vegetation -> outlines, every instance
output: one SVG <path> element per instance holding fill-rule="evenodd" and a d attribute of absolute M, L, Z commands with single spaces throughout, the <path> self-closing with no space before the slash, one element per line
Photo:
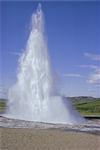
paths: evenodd
<path fill-rule="evenodd" d="M 6 100 L 4 99 L 0 99 L 0 112 L 3 112 L 5 110 L 6 106 Z"/>
<path fill-rule="evenodd" d="M 89 102 L 91 101 L 87 102 L 78 102 L 74 103 L 74 105 L 79 112 L 84 116 L 100 116 L 100 100 L 95 100 L 97 101 L 93 101 Z"/>
<path fill-rule="evenodd" d="M 80 97 L 70 97 L 70 99 L 75 107 L 80 113 L 81 114 L 84 116 L 99 116 L 100 118 L 100 98 L 86 97 L 82 97 L 84 96 Z M 0 111 L 1 113 L 5 111 L 6 105 L 7 100 L 3 99 L 0 99 Z"/>

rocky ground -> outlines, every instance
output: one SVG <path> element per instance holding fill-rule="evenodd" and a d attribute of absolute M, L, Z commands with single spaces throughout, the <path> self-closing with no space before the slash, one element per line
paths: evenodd
<path fill-rule="evenodd" d="M 0 118 L 0 127 L 1 125 L 0 132 L 0 150 L 99 150 L 100 146 L 100 120 L 91 120 L 93 121 L 87 120 L 85 124 L 78 125 L 58 124 L 53 124 L 41 123 L 26 121 L 12 119 L 1 117 Z"/>

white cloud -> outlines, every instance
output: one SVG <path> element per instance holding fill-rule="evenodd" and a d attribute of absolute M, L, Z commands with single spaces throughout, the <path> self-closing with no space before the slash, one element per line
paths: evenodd
<path fill-rule="evenodd" d="M 79 67 L 84 68 L 97 69 L 99 67 L 96 65 L 79 65 Z"/>
<path fill-rule="evenodd" d="M 93 69 L 91 73 L 88 77 L 87 82 L 91 84 L 98 85 L 100 84 L 100 68 L 99 70 L 100 66 L 98 65 L 79 65 L 79 67 L 84 68 L 86 68 Z M 96 61 L 100 61 L 100 54 L 96 55 L 98 54 L 89 53 L 85 52 L 87 53 L 84 53 L 84 57 L 85 56 L 92 60 Z"/>
<path fill-rule="evenodd" d="M 100 84 L 100 69 L 96 69 L 89 77 L 87 81 L 89 82 L 87 83 L 96 84 Z"/>
<path fill-rule="evenodd" d="M 100 54 L 96 55 L 98 54 L 94 54 L 86 52 L 85 54 L 84 52 L 84 56 L 85 56 L 91 59 L 92 60 L 100 61 Z"/>
<path fill-rule="evenodd" d="M 8 53 L 12 55 L 20 56 L 22 53 L 18 52 L 10 51 Z"/>
<path fill-rule="evenodd" d="M 82 78 L 85 77 L 80 74 L 75 74 L 69 73 L 71 74 L 63 74 L 64 77 L 73 77 Z"/>
<path fill-rule="evenodd" d="M 95 84 L 95 87 L 99 88 L 100 86 L 100 84 Z"/>

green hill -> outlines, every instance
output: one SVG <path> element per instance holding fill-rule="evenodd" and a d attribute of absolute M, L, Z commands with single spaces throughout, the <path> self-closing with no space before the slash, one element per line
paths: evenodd
<path fill-rule="evenodd" d="M 4 111 L 6 107 L 6 100 L 4 99 L 0 99 L 0 113 L 4 112 Z"/>
<path fill-rule="evenodd" d="M 86 97 L 82 96 L 80 97 L 68 97 L 72 102 L 72 103 L 77 110 L 78 111 L 84 116 L 99 116 L 100 118 L 100 98 Z M 0 99 L 0 111 L 1 113 L 5 111 L 7 100 L 4 99 Z"/>
<path fill-rule="evenodd" d="M 100 116 L 100 100 L 94 100 L 96 101 L 93 101 L 89 102 L 91 101 L 87 102 L 78 102 L 74 103 L 74 105 L 76 108 L 82 115 L 87 116 Z"/>
<path fill-rule="evenodd" d="M 100 98 L 97 98 L 85 96 L 80 96 L 78 97 L 68 97 L 72 102 L 76 109 L 84 116 L 100 116 Z"/>

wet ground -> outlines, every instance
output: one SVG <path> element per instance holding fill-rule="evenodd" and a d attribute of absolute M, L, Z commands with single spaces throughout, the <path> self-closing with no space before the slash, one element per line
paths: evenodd
<path fill-rule="evenodd" d="M 55 124 L 47 123 L 37 122 L 27 121 L 14 119 L 6 118 L 1 116 L 0 119 L 0 127 L 5 128 L 27 128 L 42 129 L 58 129 L 62 130 L 67 131 L 85 132 L 92 133 L 100 135 L 100 119 L 94 119 L 90 120 L 88 118 L 84 124 L 80 124 L 74 125 L 76 124 L 72 125 L 74 124 L 70 125 L 72 124 Z"/>

